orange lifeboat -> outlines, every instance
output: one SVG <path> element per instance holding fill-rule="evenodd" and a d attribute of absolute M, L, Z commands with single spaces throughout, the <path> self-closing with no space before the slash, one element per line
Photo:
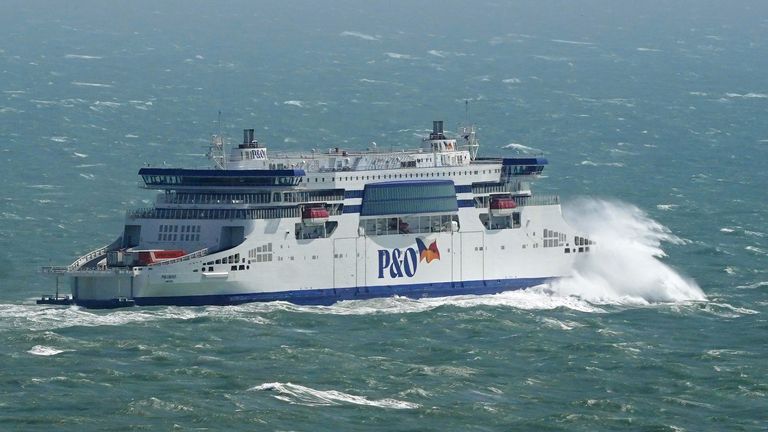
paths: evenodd
<path fill-rule="evenodd" d="M 513 198 L 507 197 L 500 197 L 496 198 L 492 198 L 490 202 L 490 211 L 492 215 L 497 216 L 506 216 L 511 214 L 516 207 L 516 203 Z"/>
<path fill-rule="evenodd" d="M 138 265 L 149 265 L 168 260 L 181 257 L 185 255 L 185 251 L 181 250 L 150 250 L 146 251 L 137 251 L 138 257 Z"/>
<path fill-rule="evenodd" d="M 323 207 L 308 207 L 303 209 L 302 216 L 302 222 L 306 225 L 315 225 L 322 224 L 328 221 L 329 213 L 327 209 Z"/>

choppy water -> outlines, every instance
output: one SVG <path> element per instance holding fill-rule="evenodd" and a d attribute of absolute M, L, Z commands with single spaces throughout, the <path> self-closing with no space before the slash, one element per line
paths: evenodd
<path fill-rule="evenodd" d="M 0 209 L 0 430 L 212 429 L 217 430 L 768 430 L 767 257 L 768 113 L 768 7 L 759 1 L 728 5 L 705 1 L 647 2 L 633 6 L 624 2 L 439 3 L 418 5 L 396 1 L 374 6 L 339 0 L 327 5 L 232 2 L 217 6 L 187 2 L 134 2 L 121 6 L 86 1 L 70 4 L 5 1 L 0 27 L 0 169 L 5 183 Z M 307 308 L 281 303 L 199 308 L 158 307 L 111 311 L 34 306 L 34 299 L 54 286 L 35 272 L 41 264 L 66 263 L 118 235 L 125 209 L 149 205 L 153 193 L 136 188 L 136 172 L 143 163 L 197 166 L 220 109 L 226 134 L 251 126 L 272 149 L 413 145 L 434 118 L 453 125 L 464 119 L 463 100 L 469 98 L 485 156 L 544 151 L 551 163 L 536 190 L 561 194 L 567 219 L 597 240 L 601 249 L 574 267 L 572 280 L 499 295 L 415 300 L 392 298 Z"/>

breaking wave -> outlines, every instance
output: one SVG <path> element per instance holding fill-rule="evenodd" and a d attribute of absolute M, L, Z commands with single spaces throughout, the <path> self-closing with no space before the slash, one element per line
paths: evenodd
<path fill-rule="evenodd" d="M 581 199 L 564 208 L 564 216 L 576 229 L 580 230 L 597 243 L 591 253 L 577 260 L 570 277 L 551 283 L 547 289 L 555 295 L 564 296 L 575 296 L 592 304 L 646 304 L 664 302 L 703 301 L 707 298 L 695 281 L 682 275 L 661 260 L 666 255 L 661 247 L 663 243 L 681 244 L 685 242 L 676 236 L 637 207 L 625 203 L 591 199 Z"/>
<path fill-rule="evenodd" d="M 248 390 L 253 391 L 272 391 L 276 392 L 275 398 L 294 404 L 309 406 L 322 406 L 348 404 L 378 407 L 392 409 L 415 409 L 421 406 L 414 403 L 392 399 L 371 400 L 364 397 L 333 390 L 322 391 L 299 385 L 290 383 L 285 383 L 275 382 L 273 383 L 265 383 Z"/>

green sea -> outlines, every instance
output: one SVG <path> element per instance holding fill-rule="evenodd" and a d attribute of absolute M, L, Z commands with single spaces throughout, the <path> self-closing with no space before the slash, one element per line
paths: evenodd
<path fill-rule="evenodd" d="M 0 235 L 0 431 L 156 430 L 393 431 L 768 431 L 768 169 L 768 3 L 761 1 L 452 1 L 187 1 L 3 0 L 0 13 Z M 481 156 L 544 155 L 550 162 L 533 190 L 560 196 L 566 220 L 598 242 L 597 251 L 575 265 L 569 279 L 505 294 L 414 300 L 398 297 L 311 307 L 278 302 L 224 307 L 146 307 L 106 310 L 34 305 L 36 297 L 54 292 L 54 281 L 37 272 L 42 265 L 65 264 L 119 236 L 127 209 L 150 206 L 155 193 L 138 187 L 137 171 L 143 165 L 203 167 L 210 134 L 222 133 L 237 142 L 242 128 L 256 128 L 256 136 L 272 150 L 393 148 L 416 147 L 433 120 L 444 120 L 450 132 L 467 119 L 477 125 Z"/>

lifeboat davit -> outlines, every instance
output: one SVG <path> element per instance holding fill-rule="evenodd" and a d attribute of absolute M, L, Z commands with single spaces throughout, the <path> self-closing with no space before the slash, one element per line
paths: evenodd
<path fill-rule="evenodd" d="M 490 211 L 492 215 L 497 216 L 506 216 L 511 214 L 516 207 L 516 203 L 513 198 L 507 197 L 501 197 L 497 198 L 492 198 L 490 202 Z"/>
<path fill-rule="evenodd" d="M 323 207 L 308 207 L 303 209 L 302 216 L 302 222 L 306 225 L 314 225 L 323 224 L 328 221 L 329 213 L 327 209 Z"/>

